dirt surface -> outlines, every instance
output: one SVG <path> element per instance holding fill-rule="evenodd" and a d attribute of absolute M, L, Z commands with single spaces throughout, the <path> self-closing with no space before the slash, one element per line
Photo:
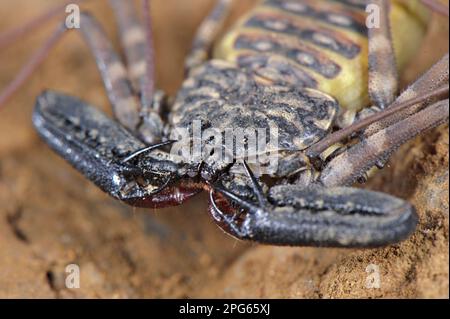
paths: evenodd
<path fill-rule="evenodd" d="M 448 194 L 448 126 L 438 128 L 402 147 L 387 167 L 370 180 L 366 187 L 384 191 L 409 200 L 417 207 L 421 222 L 414 235 L 405 242 L 382 249 L 359 250 L 273 247 L 240 242 L 218 230 L 206 212 L 206 197 L 202 195 L 179 207 L 154 211 L 131 208 L 108 197 L 57 156 L 38 138 L 31 125 L 31 113 L 35 98 L 44 88 L 56 89 L 79 97 L 107 110 L 108 104 L 96 67 L 89 53 L 77 34 L 73 32 L 65 38 L 27 84 L 0 112 L 0 297 L 60 297 L 64 298 L 81 297 L 123 298 L 128 297 L 271 297 L 296 298 L 405 297 L 448 298 L 449 270 L 448 223 L 449 217 Z M 208 0 L 153 0 L 153 8 L 158 86 L 175 93 L 183 75 L 182 63 L 196 27 L 213 2 Z M 435 16 L 419 55 L 403 75 L 403 83 L 408 83 L 448 50 L 448 21 Z M 33 48 L 37 47 L 55 24 L 50 24 L 0 53 L 0 87 L 4 87 L 17 71 Z M 0 31 L 18 25 L 60 0 L 0 0 Z M 98 17 L 118 46 L 112 14 L 105 1 L 96 1 L 86 7 Z M 66 265 L 78 264 L 81 271 L 81 289 L 65 289 Z M 380 288 L 368 288 L 367 282 L 378 268 Z M 241 7 L 249 7 L 252 1 L 241 1 Z M 244 9 L 236 8 L 235 17 Z"/>

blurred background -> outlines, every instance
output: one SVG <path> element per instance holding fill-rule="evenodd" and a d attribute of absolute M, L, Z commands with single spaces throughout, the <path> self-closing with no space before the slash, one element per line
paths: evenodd
<path fill-rule="evenodd" d="M 448 127 L 441 128 L 404 146 L 392 160 L 389 166 L 374 178 L 367 187 L 386 191 L 412 201 L 419 210 L 421 223 L 415 235 L 403 243 L 382 249 L 358 250 L 271 247 L 241 242 L 223 233 L 207 215 L 207 198 L 202 194 L 180 207 L 157 210 L 131 208 L 108 197 L 57 156 L 39 139 L 31 125 L 31 114 L 35 99 L 46 87 L 59 90 L 83 99 L 109 112 L 109 105 L 95 63 L 77 32 L 69 32 L 23 88 L 0 110 L 0 297 L 118 297 L 282 297 L 286 298 L 353 297 L 448 297 Z M 183 63 L 197 26 L 214 4 L 214 0 L 152 0 L 152 14 L 157 66 L 157 85 L 173 95 L 183 79 Z M 402 76 L 404 85 L 414 79 L 448 50 L 448 19 L 435 14 L 420 52 Z M 18 71 L 32 51 L 40 45 L 59 20 L 55 18 L 43 27 L 0 51 L 0 88 L 5 87 Z M 63 0 L 0 0 L 0 32 L 21 24 Z M 105 0 L 92 0 L 81 6 L 98 18 L 119 51 L 120 48 L 112 12 Z M 81 289 L 67 289 L 64 285 L 66 264 L 77 263 L 81 270 Z M 380 289 L 365 288 L 366 268 L 370 263 L 379 265 L 383 282 Z M 236 1 L 228 25 L 253 6 L 257 0 Z"/>

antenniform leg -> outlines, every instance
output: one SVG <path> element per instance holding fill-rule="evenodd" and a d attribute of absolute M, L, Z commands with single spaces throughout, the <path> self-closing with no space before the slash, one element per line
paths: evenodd
<path fill-rule="evenodd" d="M 393 114 L 369 126 L 364 139 L 330 161 L 322 172 L 320 180 L 325 186 L 348 185 L 365 174 L 367 170 L 382 159 L 386 159 L 401 145 L 410 139 L 425 131 L 448 121 L 449 115 L 448 99 L 437 102 L 437 98 L 427 99 L 404 110 Z M 444 89 L 448 93 L 448 80 L 449 76 L 448 65 L 449 59 L 447 54 L 406 90 L 390 107 L 394 107 L 407 100 L 422 96 L 436 87 Z M 311 149 L 317 148 L 314 144 Z"/>
<path fill-rule="evenodd" d="M 306 154 L 310 157 L 314 158 L 319 156 L 322 152 L 332 145 L 358 132 L 364 130 L 364 136 L 367 137 L 416 113 L 434 101 L 438 101 L 443 96 L 448 95 L 449 65 L 449 56 L 447 54 L 433 66 L 423 75 L 405 90 L 390 107 L 378 113 L 358 121 L 349 126 L 330 134 L 307 149 Z"/>
<path fill-rule="evenodd" d="M 386 158 L 401 145 L 410 139 L 431 128 L 435 127 L 448 121 L 449 117 L 449 100 L 447 99 L 435 103 L 423 110 L 411 116 L 380 131 L 359 143 L 353 146 L 332 160 L 330 162 L 322 172 L 320 180 L 325 186 L 350 185 L 360 177 L 364 175 L 367 170 L 377 163 L 380 158 Z"/>
<path fill-rule="evenodd" d="M 181 164 L 169 154 L 155 149 L 168 144 L 163 143 L 150 147 L 154 151 L 142 153 L 145 145 L 117 122 L 113 121 L 96 108 L 88 105 L 75 98 L 53 92 L 45 92 L 38 98 L 33 116 L 33 124 L 41 136 L 53 149 L 104 191 L 114 197 L 135 206 L 152 207 L 160 207 L 180 204 L 199 191 L 198 185 L 185 176 L 189 168 Z"/>
<path fill-rule="evenodd" d="M 369 52 L 369 95 L 374 105 L 369 108 L 363 110 L 358 114 L 357 119 L 362 119 L 373 113 L 379 112 L 388 107 L 392 107 L 409 99 L 424 95 L 433 90 L 438 88 L 443 84 L 448 82 L 448 54 L 437 63 L 424 75 L 405 91 L 396 100 L 395 97 L 399 88 L 397 68 L 389 18 L 390 4 L 388 0 L 376 0 L 372 2 L 380 9 L 380 23 L 379 27 L 369 28 L 368 32 Z M 363 131 L 362 136 L 366 137 L 371 135 L 378 131 L 415 113 L 423 107 L 425 103 L 420 103 L 411 108 L 372 125 Z M 382 168 L 386 163 L 390 157 L 390 153 L 386 153 L 383 157 L 379 157 L 376 163 L 377 167 Z M 430 7 L 435 10 L 435 6 L 431 5 Z"/>
<path fill-rule="evenodd" d="M 154 78 L 152 70 L 154 66 L 153 49 L 151 45 L 151 30 L 145 30 L 137 20 L 132 3 L 128 1 L 121 1 L 117 2 L 110 0 L 117 14 L 123 42 L 128 57 L 128 72 L 106 35 L 101 26 L 96 19 L 87 13 L 81 13 L 80 31 L 90 50 L 94 56 L 102 77 L 115 117 L 126 127 L 132 131 L 137 132 L 147 143 L 154 143 L 161 140 L 163 128 L 163 123 L 159 115 L 159 108 L 162 98 L 160 92 L 156 96 L 155 102 L 153 92 Z M 65 24 L 61 24 L 48 39 L 41 48 L 36 51 L 16 77 L 0 94 L 0 106 L 13 94 L 17 91 L 20 87 L 33 72 L 39 64 L 43 62 L 52 48 L 67 30 Z M 140 86 L 137 90 L 130 85 L 129 73 L 134 83 L 138 81 Z M 58 7 L 51 10 L 46 15 L 54 15 L 63 8 Z M 38 17 L 32 24 L 38 23 L 42 19 Z M 137 96 L 138 92 L 141 96 L 142 106 Z M 143 0 L 144 5 L 149 0 Z M 157 110 L 153 109 L 157 105 Z"/>
<path fill-rule="evenodd" d="M 132 92 L 126 77 L 126 71 L 118 56 L 114 51 L 99 23 L 87 13 L 83 13 L 81 17 L 80 26 L 80 30 L 90 49 L 96 59 L 97 64 L 100 70 L 114 113 L 118 120 L 133 131 L 139 122 L 139 105 L 137 100 L 133 97 Z M 61 23 L 42 47 L 36 51 L 16 77 L 4 91 L 0 95 L 0 103 L 2 103 L 14 93 L 25 81 L 33 72 L 39 64 L 43 62 L 53 47 L 67 30 L 64 23 Z"/>
<path fill-rule="evenodd" d="M 449 81 L 449 54 L 447 53 L 436 63 L 412 84 L 404 91 L 400 95 L 390 107 L 393 107 L 401 103 L 411 99 L 420 97 L 432 91 L 448 85 Z M 375 123 L 366 128 L 364 132 L 364 136 L 369 136 L 417 112 L 427 106 L 432 101 L 436 101 L 436 99 L 431 100 L 427 100 L 421 103 L 416 104 L 409 108 Z"/>
<path fill-rule="evenodd" d="M 250 198 L 238 195 L 218 184 L 214 186 L 210 194 L 210 212 L 220 227 L 237 238 L 251 240 L 267 244 L 305 246 L 350 247 L 375 247 L 394 243 L 404 239 L 414 230 L 417 222 L 417 216 L 413 208 L 408 202 L 382 193 L 354 188 L 342 187 L 324 188 L 316 185 L 306 188 L 296 185 L 280 185 L 272 187 L 266 199 L 251 172 L 247 167 L 250 185 L 253 185 L 254 197 Z"/>

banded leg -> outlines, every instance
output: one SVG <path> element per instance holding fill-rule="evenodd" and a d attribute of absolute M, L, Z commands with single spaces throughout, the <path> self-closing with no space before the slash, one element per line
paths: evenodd
<path fill-rule="evenodd" d="M 389 0 L 374 0 L 369 3 L 376 8 L 379 15 L 379 25 L 368 26 L 368 91 L 372 106 L 364 109 L 357 113 L 354 120 L 358 120 L 380 111 L 386 108 L 394 101 L 399 88 L 397 67 L 395 59 L 395 53 L 393 45 L 390 23 L 390 5 Z"/>
<path fill-rule="evenodd" d="M 134 94 L 128 78 L 126 70 L 120 58 L 114 50 L 113 47 L 102 28 L 95 18 L 86 13 L 82 13 L 80 25 L 80 29 L 85 40 L 94 56 L 102 77 L 115 116 L 121 124 L 132 131 L 135 131 L 140 122 L 140 118 L 139 113 L 140 109 L 138 100 Z"/>
<path fill-rule="evenodd" d="M 449 56 L 448 53 L 398 97 L 396 101 L 387 109 L 376 115 L 381 115 L 395 109 L 402 104 L 411 104 L 410 106 L 381 119 L 372 124 L 368 121 L 372 116 L 334 133 L 311 147 L 307 151 L 308 156 L 315 157 L 328 147 L 365 127 L 364 135 L 361 141 L 331 160 L 321 174 L 321 181 L 325 186 L 348 185 L 359 179 L 365 180 L 367 170 L 374 166 L 382 167 L 397 148 L 410 139 L 425 131 L 448 121 L 449 117 L 448 100 L 439 101 L 439 95 L 431 94 L 433 92 L 441 92 L 440 95 L 448 95 L 449 67 Z M 434 95 L 428 99 L 427 95 Z M 406 103 L 414 100 L 418 102 Z"/>
<path fill-rule="evenodd" d="M 370 3 L 375 4 L 380 10 L 380 28 L 369 28 L 368 32 L 369 40 L 369 94 L 374 106 L 362 111 L 358 117 L 360 119 L 379 111 L 389 106 L 393 106 L 407 100 L 427 93 L 440 87 L 443 83 L 448 82 L 448 53 L 425 74 L 396 99 L 394 99 L 399 88 L 398 81 L 398 77 L 391 31 L 389 15 L 389 1 L 385 0 L 375 0 Z M 420 104 L 382 122 L 374 124 L 367 128 L 364 132 L 364 136 L 368 136 L 381 129 L 395 122 L 405 118 L 406 114 L 410 115 L 418 111 L 423 104 Z M 442 11 L 442 5 L 433 0 L 429 1 L 421 1 L 436 13 Z"/>
<path fill-rule="evenodd" d="M 357 113 L 355 117 L 347 124 L 343 123 L 343 126 L 350 126 L 354 123 L 366 117 L 381 111 L 391 105 L 395 99 L 398 89 L 398 76 L 390 24 L 390 5 L 389 0 L 374 0 L 369 3 L 378 10 L 379 18 L 379 25 L 374 25 L 368 28 L 368 60 L 369 64 L 368 73 L 369 78 L 368 83 L 368 91 L 372 106 L 364 109 Z M 380 158 L 376 164 L 377 167 L 382 168 L 388 160 L 387 156 L 386 158 Z"/>
<path fill-rule="evenodd" d="M 365 174 L 367 170 L 377 163 L 381 157 L 381 159 L 388 157 L 393 152 L 401 145 L 419 134 L 431 128 L 435 127 L 448 121 L 449 117 L 449 99 L 436 102 L 424 109 L 392 125 L 385 128 L 370 136 L 366 139 L 356 144 L 330 161 L 322 172 L 320 179 L 321 183 L 327 187 L 331 187 L 339 185 L 350 185 Z"/>
<path fill-rule="evenodd" d="M 438 100 L 443 96 L 448 95 L 449 69 L 449 56 L 448 53 L 433 66 L 424 74 L 405 90 L 390 107 L 382 111 L 359 120 L 349 126 L 335 132 L 329 135 L 317 143 L 308 148 L 306 152 L 308 156 L 313 158 L 317 157 L 330 146 L 364 130 L 364 137 L 368 137 L 379 131 L 408 117 L 422 109 L 434 101 Z"/>
<path fill-rule="evenodd" d="M 232 4 L 232 0 L 215 0 L 218 2 L 210 13 L 201 24 L 195 36 L 191 51 L 186 59 L 185 66 L 188 73 L 193 68 L 200 65 L 208 59 L 213 42 L 223 26 L 224 22 L 230 11 Z"/>
<path fill-rule="evenodd" d="M 219 184 L 213 185 L 210 195 L 210 213 L 221 228 L 237 238 L 256 241 L 265 244 L 300 246 L 355 247 L 376 247 L 394 243 L 404 239 L 414 230 L 417 223 L 417 216 L 413 207 L 405 201 L 385 194 L 356 188 L 342 187 L 325 188 L 314 185 L 305 188 L 300 185 L 280 185 L 270 188 L 268 195 L 263 198 L 262 189 L 248 167 L 247 172 L 257 202 L 252 198 L 236 194 Z"/>
<path fill-rule="evenodd" d="M 427 93 L 438 88 L 445 80 L 448 84 L 448 53 L 426 73 L 395 100 L 396 93 L 399 87 L 397 70 L 395 60 L 395 55 L 391 32 L 389 14 L 389 1 L 385 0 L 375 0 L 370 3 L 375 4 L 380 10 L 380 28 L 369 28 L 368 32 L 369 42 L 369 93 L 373 106 L 360 112 L 358 119 L 360 119 L 379 111 L 389 106 L 393 106 L 404 101 Z M 435 0 L 423 0 L 421 1 L 433 11 L 442 14 L 448 13 L 448 7 Z M 364 132 L 366 136 L 372 134 L 381 125 L 373 125 Z M 419 105 L 409 110 L 409 114 L 412 114 L 418 110 Z M 398 120 L 400 116 L 395 117 Z"/>
<path fill-rule="evenodd" d="M 390 8 L 390 4 L 388 0 L 374 0 L 370 2 L 379 8 L 380 20 L 380 25 L 368 28 L 369 66 L 369 93 L 372 103 L 382 110 L 390 105 L 395 99 L 398 88 L 398 77 L 393 44 L 392 39 L 389 14 Z"/>
<path fill-rule="evenodd" d="M 398 88 L 398 77 L 395 59 L 395 55 L 392 38 L 389 15 L 389 1 L 385 0 L 375 0 L 370 3 L 375 4 L 380 10 L 380 28 L 369 28 L 368 32 L 369 40 L 369 93 L 371 100 L 375 105 L 369 108 L 363 110 L 358 114 L 357 119 L 362 119 L 391 105 L 395 105 L 420 94 L 425 94 L 439 87 L 439 84 L 445 76 L 443 73 L 447 70 L 447 83 L 448 81 L 448 54 L 443 60 L 447 59 L 447 66 L 442 60 L 432 69 L 428 72 L 429 76 L 423 76 L 421 81 L 410 87 L 393 104 Z M 448 7 L 445 11 L 445 5 L 433 0 L 422 0 L 423 4 L 427 6 L 433 11 L 441 14 L 446 11 L 448 16 Z M 376 124 L 368 128 L 364 133 L 365 136 L 372 134 L 380 125 Z M 435 69 L 441 65 L 442 69 Z M 427 85 L 428 80 L 431 85 Z M 414 113 L 411 110 L 410 114 Z M 414 109 L 417 111 L 418 107 Z"/>
<path fill-rule="evenodd" d="M 368 91 L 372 106 L 363 109 L 356 115 L 355 120 L 357 121 L 380 111 L 389 106 L 394 101 L 399 88 L 397 67 L 395 59 L 395 53 L 393 45 L 390 22 L 390 4 L 388 0 L 376 0 L 369 2 L 379 10 L 379 25 L 375 25 L 368 28 L 368 78 Z"/>
<path fill-rule="evenodd" d="M 133 2 L 118 0 L 109 0 L 110 4 L 114 11 L 119 29 L 120 38 L 125 54 L 128 70 L 128 74 L 132 83 L 135 92 L 140 92 L 144 91 L 144 83 L 147 76 L 151 77 L 150 81 L 153 81 L 153 74 L 148 74 L 147 69 L 146 54 L 149 49 L 146 48 L 147 46 L 145 30 L 138 16 L 134 7 Z M 147 44 L 152 48 L 149 50 L 153 51 L 153 43 Z"/>
<path fill-rule="evenodd" d="M 142 121 L 138 129 L 139 135 L 148 143 L 152 144 L 160 141 L 164 124 L 160 114 L 162 110 L 162 105 L 165 94 L 160 91 L 155 92 L 155 68 L 153 40 L 150 15 L 149 0 L 141 0 L 144 19 L 142 24 L 137 14 L 136 10 L 132 1 L 114 0 L 109 1 L 115 13 L 120 32 L 121 42 L 125 52 L 129 77 L 132 83 L 134 91 L 140 96 L 141 104 L 141 108 L 140 113 Z"/>
<path fill-rule="evenodd" d="M 395 101 L 391 106 L 392 107 L 408 100 L 422 96 L 439 88 L 449 84 L 449 54 L 447 53 L 436 63 L 418 79 L 405 90 Z M 365 129 L 364 134 L 366 137 L 371 135 L 417 112 L 431 102 L 429 101 L 424 101 L 424 102 L 416 104 L 405 110 L 383 120 L 377 122 L 369 126 Z"/>

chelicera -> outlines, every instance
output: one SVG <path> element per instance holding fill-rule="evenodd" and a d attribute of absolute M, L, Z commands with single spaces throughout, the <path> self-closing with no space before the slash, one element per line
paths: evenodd
<path fill-rule="evenodd" d="M 261 35 L 237 37 L 236 46 L 251 51 L 238 57 L 235 63 L 209 58 L 214 39 L 221 27 L 231 4 L 229 0 L 219 0 L 216 6 L 200 27 L 187 62 L 186 80 L 173 100 L 154 88 L 154 60 L 148 0 L 143 0 L 143 24 L 139 19 L 130 1 L 111 0 L 121 32 L 121 38 L 127 62 L 125 66 L 114 50 L 94 17 L 86 13 L 81 14 L 81 32 L 94 56 L 101 73 L 115 116 L 114 121 L 97 109 L 73 97 L 52 91 L 45 92 L 38 98 L 33 116 L 34 126 L 47 144 L 104 191 L 115 198 L 135 206 L 156 208 L 181 204 L 202 190 L 209 192 L 211 216 L 222 229 L 238 238 L 266 244 L 347 247 L 373 247 L 397 242 L 407 237 L 416 228 L 417 216 L 413 206 L 405 201 L 386 194 L 350 187 L 356 180 L 364 179 L 368 170 L 375 166 L 382 167 L 391 154 L 404 142 L 425 131 L 448 121 L 448 77 L 448 53 L 397 98 L 398 83 L 388 16 L 389 6 L 387 1 L 372 1 L 380 8 L 381 22 L 380 27 L 368 30 L 368 91 L 374 106 L 361 112 L 346 113 L 334 97 L 314 88 L 314 80 L 306 72 L 290 67 L 287 61 L 266 55 L 275 48 L 329 78 L 339 73 L 340 66 L 314 52 L 281 45 L 271 38 Z M 266 153 L 277 156 L 276 168 L 268 172 L 255 174 L 252 163 L 236 154 L 236 139 L 230 144 L 215 138 L 197 140 L 194 133 L 196 123 L 200 123 L 200 134 L 213 127 L 222 137 L 228 129 L 261 129 L 269 134 L 276 127 L 277 143 L 266 149 Z M 338 13 L 324 14 L 308 1 L 268 0 L 265 5 L 326 21 L 336 26 L 362 31 L 361 27 L 347 16 Z M 326 33 L 305 30 L 300 36 L 344 55 L 356 55 L 356 49 L 338 37 L 334 38 Z M 0 99 L 4 100 L 45 56 L 55 42 L 66 31 L 60 26 Z M 246 23 L 286 33 L 295 31 L 295 24 L 255 14 Z M 203 156 L 187 156 L 175 151 L 174 147 L 191 149 L 197 142 Z M 294 86 L 280 80 L 280 76 L 294 79 L 304 85 Z M 179 139 L 178 129 L 187 131 L 188 139 Z M 340 115 L 342 122 L 351 121 L 338 130 L 336 124 Z M 361 7 L 362 3 L 342 1 L 345 5 Z M 434 8 L 436 3 L 424 0 Z M 242 144 L 248 148 L 248 140 Z"/>

